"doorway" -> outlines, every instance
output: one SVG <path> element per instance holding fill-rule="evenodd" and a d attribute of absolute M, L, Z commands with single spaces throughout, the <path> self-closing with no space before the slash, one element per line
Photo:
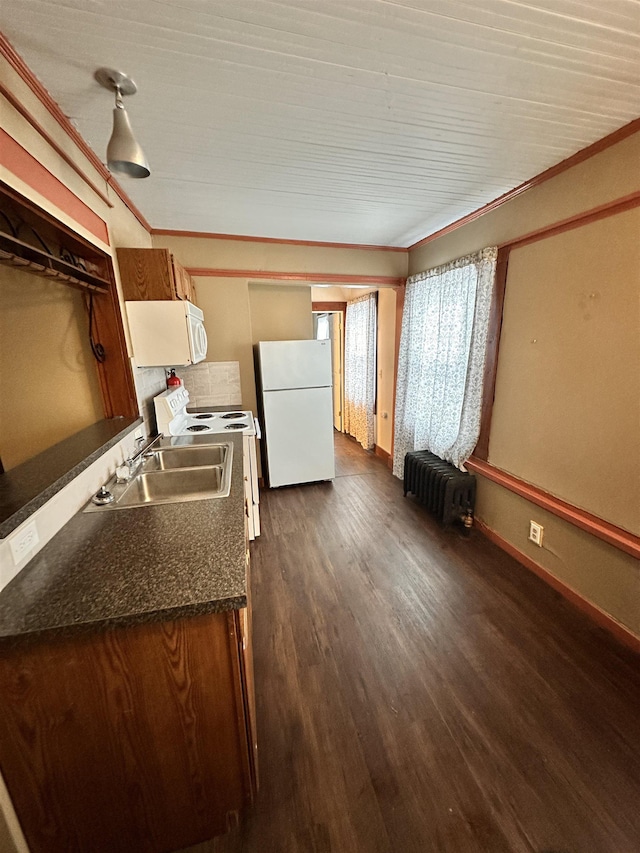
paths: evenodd
<path fill-rule="evenodd" d="M 343 432 L 344 374 L 344 310 L 318 311 L 313 310 L 314 339 L 318 340 L 331 340 L 332 366 L 333 396 L 333 417 L 334 429 Z"/>

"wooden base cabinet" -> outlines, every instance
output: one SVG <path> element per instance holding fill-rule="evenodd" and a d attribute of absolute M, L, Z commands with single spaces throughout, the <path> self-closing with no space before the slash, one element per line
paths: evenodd
<path fill-rule="evenodd" d="M 187 847 L 226 831 L 237 822 L 240 810 L 252 801 L 258 782 L 249 612 L 231 611 L 58 637 L 18 640 L 0 649 L 0 766 L 31 853 L 165 853 Z"/>

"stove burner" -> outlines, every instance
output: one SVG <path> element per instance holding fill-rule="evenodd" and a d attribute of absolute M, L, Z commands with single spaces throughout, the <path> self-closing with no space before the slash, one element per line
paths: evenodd
<path fill-rule="evenodd" d="M 210 429 L 207 425 L 201 424 L 195 424 L 197 425 L 192 425 L 187 427 L 188 432 L 189 431 L 195 432 L 202 431 L 209 431 Z"/>
<path fill-rule="evenodd" d="M 221 420 L 222 419 L 227 419 L 240 418 L 245 417 L 245 413 L 243 412 L 230 412 L 220 415 Z"/>
<path fill-rule="evenodd" d="M 225 426 L 225 430 L 239 430 L 247 428 L 248 424 L 244 422 L 240 422 L 242 423 L 235 423 L 229 424 Z"/>
<path fill-rule="evenodd" d="M 193 418 L 198 420 L 202 420 L 211 419 L 215 417 L 215 415 L 211 413 L 207 413 L 203 414 L 200 414 L 192 415 Z"/>

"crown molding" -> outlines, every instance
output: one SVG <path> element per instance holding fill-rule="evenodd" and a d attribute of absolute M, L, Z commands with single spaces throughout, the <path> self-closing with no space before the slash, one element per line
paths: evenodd
<path fill-rule="evenodd" d="M 222 240 L 277 244 L 282 245 L 295 245 L 309 247 L 347 249 L 393 252 L 407 254 L 408 249 L 403 247 L 397 247 L 369 244 L 359 244 L 291 239 L 286 239 L 227 234 L 211 232 L 187 231 L 175 229 L 151 229 L 151 235 L 191 238 L 216 239 Z"/>
<path fill-rule="evenodd" d="M 405 279 L 401 277 L 342 274 L 295 272 L 284 272 L 244 269 L 231 269 L 192 267 L 187 267 L 187 272 L 193 277 L 217 277 L 244 278 L 254 280 L 266 280 L 295 281 L 326 284 L 352 284 L 366 286 L 404 287 Z"/>
<path fill-rule="evenodd" d="M 640 131 L 640 118 L 637 118 L 608 135 L 584 148 L 557 164 L 549 168 L 483 206 L 425 237 L 408 247 L 408 252 L 416 249 L 460 228 L 511 201 L 527 191 L 541 184 L 600 153 L 610 147 Z"/>

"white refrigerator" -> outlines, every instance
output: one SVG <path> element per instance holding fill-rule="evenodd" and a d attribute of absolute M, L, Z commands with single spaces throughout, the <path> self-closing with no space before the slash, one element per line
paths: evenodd
<path fill-rule="evenodd" d="M 264 437 L 269 486 L 273 487 L 334 479 L 335 475 L 334 451 L 331 341 L 304 340 L 300 341 L 277 341 L 259 342 L 257 352 L 261 388 Z"/>

